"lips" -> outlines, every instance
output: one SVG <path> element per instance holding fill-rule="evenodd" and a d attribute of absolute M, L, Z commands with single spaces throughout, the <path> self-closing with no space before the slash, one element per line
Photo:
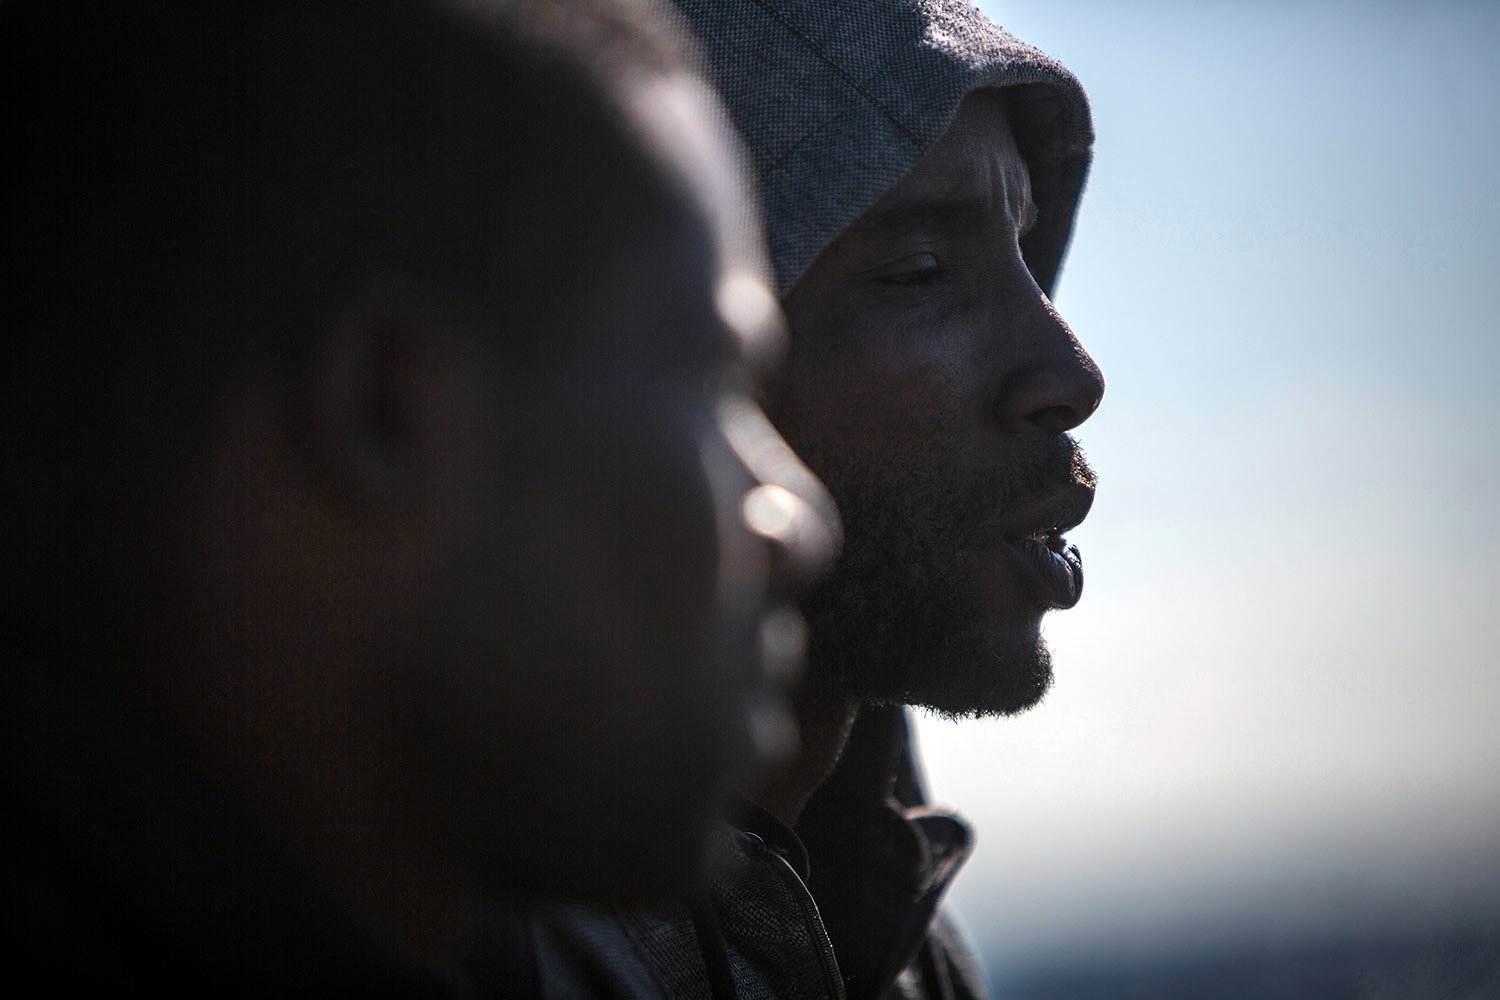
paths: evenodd
<path fill-rule="evenodd" d="M 1094 492 L 1091 485 L 1075 482 L 1006 519 L 1013 526 L 1004 532 L 1005 540 L 1018 556 L 1017 562 L 1032 590 L 1049 608 L 1066 609 L 1076 606 L 1082 594 L 1084 577 L 1080 551 L 1064 537 L 1064 533 L 1083 521 L 1093 501 Z"/>
<path fill-rule="evenodd" d="M 1079 550 L 1057 531 L 1018 539 L 1014 542 L 1035 578 L 1038 588 L 1051 608 L 1068 609 L 1076 605 L 1081 597 L 1083 585 L 1083 569 Z"/>

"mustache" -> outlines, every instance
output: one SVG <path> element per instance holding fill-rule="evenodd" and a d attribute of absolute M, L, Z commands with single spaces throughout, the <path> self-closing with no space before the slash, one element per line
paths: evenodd
<path fill-rule="evenodd" d="M 1052 495 L 1070 486 L 1084 485 L 1092 489 L 1097 487 L 1097 477 L 1076 439 L 1064 434 L 1052 439 L 1025 455 L 1016 457 L 1004 468 L 981 476 L 967 486 L 960 504 L 960 513 L 967 518 L 985 520 L 1004 513 L 1022 502 Z"/>

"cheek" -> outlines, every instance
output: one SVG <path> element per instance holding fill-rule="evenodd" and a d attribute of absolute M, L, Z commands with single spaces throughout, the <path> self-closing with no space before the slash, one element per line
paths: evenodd
<path fill-rule="evenodd" d="M 715 664 L 709 655 L 721 567 L 720 505 L 705 468 L 696 426 L 680 413 L 639 401 L 636 425 L 604 433 L 594 476 L 604 484 L 596 495 L 603 520 L 592 551 L 579 553 L 580 572 L 599 575 L 602 599 L 591 611 L 600 627 L 600 658 L 617 661 L 624 675 L 615 685 L 628 708 L 617 724 L 629 727 L 624 739 L 666 734 L 683 743 L 696 743 L 699 707 L 715 695 Z"/>
<path fill-rule="evenodd" d="M 706 654 L 719 560 L 719 520 L 694 428 L 656 399 L 610 397 L 601 393 L 563 400 L 559 393 L 512 408 L 473 481 L 465 481 L 464 529 L 454 533 L 399 706 L 419 733 L 410 751 L 434 787 L 434 811 L 456 829 L 472 821 L 481 840 L 483 819 L 516 807 L 563 817 L 576 829 L 599 829 L 639 853 L 673 831 L 698 831 L 709 789 L 723 769 L 715 707 L 703 707 L 717 694 Z M 543 850 L 547 845 L 511 845 L 513 851 Z"/>
<path fill-rule="evenodd" d="M 629 456 L 628 464 L 620 469 L 608 516 L 609 534 L 604 557 L 611 569 L 620 602 L 647 625 L 646 632 L 662 639 L 674 636 L 688 644 L 700 638 L 708 614 L 719 566 L 719 529 L 715 499 L 705 472 L 695 436 L 683 433 L 680 424 L 672 423 L 655 429 L 647 428 L 621 453 Z"/>
<path fill-rule="evenodd" d="M 932 314 L 932 310 L 888 309 L 850 296 L 809 309 L 792 311 L 792 342 L 771 414 L 779 427 L 803 456 L 830 458 L 851 447 L 859 451 L 877 450 L 886 442 L 894 452 L 916 450 L 939 426 L 950 427 L 971 409 L 982 377 L 976 359 L 975 332 L 962 323 Z"/>
<path fill-rule="evenodd" d="M 704 617 L 717 566 L 717 536 L 714 505 L 700 457 L 698 428 L 686 407 L 672 398 L 659 380 L 636 379 L 577 400 L 569 408 L 573 421 L 564 434 L 555 434 L 534 458 L 537 481 L 545 486 L 538 512 L 556 543 L 554 558 L 565 561 L 567 572 L 592 582 L 589 613 L 609 619 L 627 650 L 683 637 Z"/>
<path fill-rule="evenodd" d="M 502 642 L 567 651 L 567 670 L 552 677 L 626 715 L 660 713 L 665 690 L 682 683 L 702 648 L 718 564 L 716 512 L 702 466 L 695 433 L 657 400 L 593 397 L 559 408 L 571 416 L 538 432 L 491 485 L 487 514 L 462 555 L 472 590 L 489 590 L 488 606 L 508 620 L 508 627 L 496 628 L 493 618 L 477 612 L 473 630 L 495 632 Z"/>
<path fill-rule="evenodd" d="M 904 477 L 924 468 L 953 462 L 968 421 L 961 419 L 963 400 L 972 395 L 960 368 L 938 353 L 913 351 L 875 356 L 850 354 L 846 364 L 793 366 L 772 418 L 794 449 L 830 487 L 841 508 L 859 504 L 862 498 L 849 491 L 892 477 Z"/>

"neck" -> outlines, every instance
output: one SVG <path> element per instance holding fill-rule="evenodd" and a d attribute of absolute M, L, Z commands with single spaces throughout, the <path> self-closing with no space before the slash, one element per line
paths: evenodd
<path fill-rule="evenodd" d="M 746 796 L 789 826 L 795 825 L 809 799 L 833 768 L 843 750 L 859 707 L 859 701 L 845 697 L 805 690 L 791 701 L 800 736 L 799 750 L 788 759 L 766 767 L 749 786 Z"/>

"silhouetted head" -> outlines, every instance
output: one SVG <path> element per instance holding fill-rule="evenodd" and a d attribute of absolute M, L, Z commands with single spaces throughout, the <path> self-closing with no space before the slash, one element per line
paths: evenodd
<path fill-rule="evenodd" d="M 676 43 L 633 3 L 580 0 L 564 3 L 275 2 L 241 5 L 11 3 L 0 9 L 7 155 L 3 260 L 12 288 L 0 309 L 13 357 L 5 378 L 6 612 L 13 635 L 122 702 L 240 786 L 380 909 L 387 868 L 456 892 L 474 888 L 629 896 L 678 888 L 693 874 L 716 798 L 749 748 L 752 710 L 761 705 L 762 621 L 784 575 L 825 559 L 836 539 L 825 496 L 745 400 L 781 333 L 751 233 L 740 231 L 739 174 L 703 84 L 679 67 Z"/>

